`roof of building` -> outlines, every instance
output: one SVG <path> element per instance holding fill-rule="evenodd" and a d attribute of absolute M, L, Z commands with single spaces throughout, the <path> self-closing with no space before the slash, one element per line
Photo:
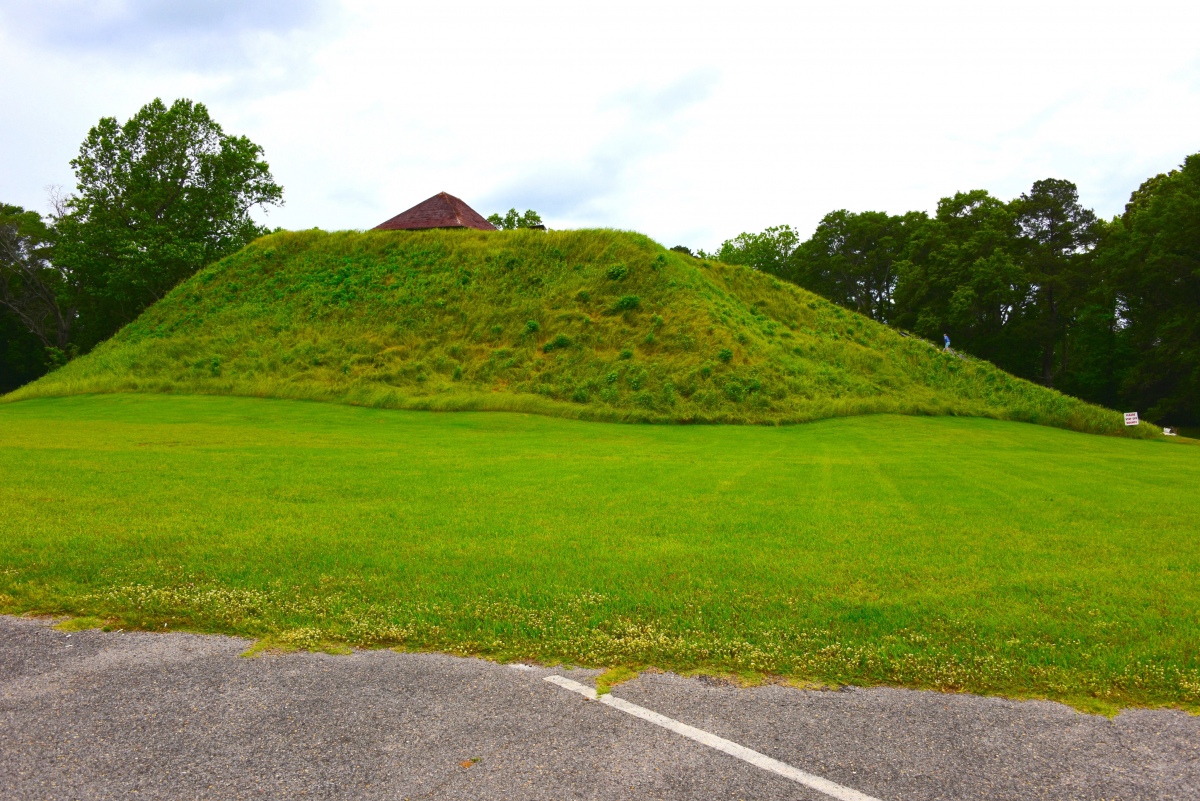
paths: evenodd
<path fill-rule="evenodd" d="M 494 226 L 460 199 L 443 192 L 441 192 L 377 226 L 372 230 L 422 229 L 445 228 L 469 228 L 481 230 L 496 230 Z"/>

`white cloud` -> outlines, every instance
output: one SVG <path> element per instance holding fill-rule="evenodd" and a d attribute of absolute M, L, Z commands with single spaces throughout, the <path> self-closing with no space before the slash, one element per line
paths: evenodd
<path fill-rule="evenodd" d="M 222 70 L 246 60 L 254 61 L 253 45 L 261 43 L 260 34 L 285 35 L 321 22 L 326 5 L 322 0 L 87 0 L 40 0 L 36 4 L 14 0 L 0 0 L 0 18 L 9 34 L 36 43 L 40 49 L 85 54 L 99 54 L 118 62 L 153 69 L 164 64 L 176 67 L 193 66 Z"/>
<path fill-rule="evenodd" d="M 71 184 L 66 162 L 100 115 L 127 116 L 154 96 L 203 100 L 226 129 L 262 143 L 288 202 L 270 221 L 290 227 L 368 227 L 443 189 L 488 212 L 514 207 L 538 209 L 552 226 L 607 225 L 640 230 L 662 241 L 710 248 L 726 236 L 786 221 L 808 230 L 830 209 L 930 210 L 941 196 L 976 187 L 1010 198 L 1045 176 L 1076 180 L 1083 200 L 1105 215 L 1116 213 L 1140 181 L 1200 149 L 1200 64 L 1190 34 L 1200 27 L 1200 7 L 1181 3 L 1012 3 L 987 7 L 961 3 L 611 3 L 588 7 L 565 4 L 403 4 L 357 0 L 343 4 L 110 2 L 96 5 L 54 0 L 35 17 L 0 4 L 0 147 L 19 155 L 0 178 L 0 198 L 39 207 L 45 183 Z"/>

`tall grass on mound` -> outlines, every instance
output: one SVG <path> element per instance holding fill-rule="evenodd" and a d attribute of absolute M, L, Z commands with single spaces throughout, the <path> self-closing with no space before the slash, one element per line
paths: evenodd
<path fill-rule="evenodd" d="M 594 420 L 666 422 L 788 423 L 867 413 L 971 415 L 1038 423 L 1097 433 L 1127 433 L 1118 414 L 1018 379 L 989 364 L 948 354 L 750 268 L 697 260 L 665 249 L 641 235 L 610 230 L 493 232 L 459 231 L 327 233 L 313 230 L 268 236 L 195 276 L 94 352 L 8 397 L 12 398 L 133 391 L 241 395 L 320 400 L 389 408 L 515 410 Z M 1153 426 L 1131 432 L 1136 436 L 1153 435 Z"/>

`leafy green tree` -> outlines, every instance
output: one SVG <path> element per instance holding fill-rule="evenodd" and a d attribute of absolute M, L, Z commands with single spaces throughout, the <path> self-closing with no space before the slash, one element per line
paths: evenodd
<path fill-rule="evenodd" d="M 853 213 L 841 209 L 824 216 L 811 239 L 801 242 L 799 233 L 789 225 L 772 226 L 760 233 L 744 233 L 724 242 L 713 256 L 726 263 L 746 265 L 795 283 L 838 303 L 886 323 L 891 317 L 898 269 L 916 235 L 927 221 L 926 214 L 915 212 L 895 217 L 879 212 Z"/>
<path fill-rule="evenodd" d="M 253 208 L 282 204 L 282 189 L 274 182 L 261 148 L 245 137 L 227 136 L 202 104 L 180 99 L 168 107 L 156 98 L 122 125 L 113 117 L 103 118 L 88 134 L 72 164 L 78 184 L 77 194 L 69 198 L 56 226 L 60 235 L 56 258 L 82 286 L 80 343 L 89 346 L 107 337 L 200 268 L 244 246 L 266 231 L 249 215 Z"/>
<path fill-rule="evenodd" d="M 1023 195 L 1013 203 L 1017 223 L 1025 249 L 1024 262 L 1033 292 L 1036 327 L 1041 346 L 1041 381 L 1048 386 L 1054 385 L 1056 352 L 1060 358 L 1058 373 L 1066 373 L 1069 368 L 1067 336 L 1073 314 L 1077 311 L 1091 279 L 1092 263 L 1090 252 L 1097 240 L 1099 231 L 1095 214 L 1079 204 L 1076 186 L 1068 180 L 1046 179 L 1035 182 L 1030 192 Z"/>
<path fill-rule="evenodd" d="M 1123 216 L 1105 224 L 1080 204 L 1075 184 L 1054 178 L 1035 182 L 1030 191 L 1007 203 L 980 189 L 941 199 L 933 219 L 917 212 L 896 216 L 838 211 L 825 216 L 810 239 L 802 242 L 794 229 L 784 224 L 727 240 L 716 253 L 698 253 L 701 257 L 748 265 L 798 284 L 850 308 L 936 341 L 948 333 L 956 349 L 987 359 L 1009 371 L 1107 406 L 1136 409 L 1159 422 L 1200 425 L 1200 153 L 1188 157 L 1180 169 L 1147 180 L 1133 193 Z"/>
<path fill-rule="evenodd" d="M 487 220 L 499 229 L 506 230 L 512 230 L 522 228 L 545 228 L 540 216 L 535 210 L 527 209 L 523 214 L 519 214 L 515 208 L 511 208 L 503 217 L 498 213 L 490 215 Z"/>
<path fill-rule="evenodd" d="M 1031 341 L 1027 323 L 1029 283 L 1021 262 L 1022 252 L 1014 213 L 1008 205 L 983 190 L 961 192 L 940 201 L 934 218 L 915 235 L 908 248 L 908 257 L 898 266 L 895 324 L 935 341 L 948 333 L 955 348 L 992 361 L 1019 375 L 1031 376 L 1035 366 L 1031 357 L 1037 344 Z"/>
<path fill-rule="evenodd" d="M 0 311 L 0 394 L 8 392 L 43 375 L 47 369 L 47 353 L 41 342 L 23 326 L 15 316 L 6 311 Z"/>
<path fill-rule="evenodd" d="M 1086 292 L 1074 313 L 1067 329 L 1064 346 L 1070 348 L 1069 369 L 1062 373 L 1057 383 L 1059 389 L 1069 394 L 1112 408 L 1127 407 L 1126 380 L 1140 358 L 1131 338 L 1128 321 L 1121 316 L 1121 303 L 1111 282 L 1098 275 L 1096 281 Z M 1150 406 L 1134 402 L 1130 407 L 1145 410 Z"/>
<path fill-rule="evenodd" d="M 8 312 L 18 325 L 39 340 L 46 349 L 67 350 L 76 313 L 73 303 L 76 289 L 74 277 L 68 272 L 56 266 L 52 259 L 56 235 L 39 214 L 14 205 L 0 204 L 0 306 Z"/>
<path fill-rule="evenodd" d="M 818 225 L 812 237 L 800 246 L 793 261 L 794 282 L 885 324 L 894 317 L 894 295 L 901 266 L 912 257 L 911 248 L 921 237 L 928 222 L 927 215 L 918 211 L 895 217 L 882 212 L 851 213 L 843 209 L 826 215 Z"/>
<path fill-rule="evenodd" d="M 771 226 L 761 233 L 742 233 L 730 240 L 724 241 L 716 253 L 703 255 L 730 264 L 746 265 L 760 271 L 793 280 L 791 275 L 794 271 L 792 258 L 801 241 L 798 232 L 787 225 Z"/>
<path fill-rule="evenodd" d="M 1137 355 L 1123 377 L 1122 395 L 1127 404 L 1164 423 L 1200 424 L 1200 152 L 1187 157 L 1180 169 L 1149 179 L 1133 194 L 1124 214 L 1106 227 L 1095 257 L 1115 294 L 1119 329 Z"/>
<path fill-rule="evenodd" d="M 0 392 L 9 391 L 44 374 L 48 368 L 62 362 L 73 349 L 69 341 L 75 314 L 73 301 L 77 290 L 70 275 L 56 268 L 52 258 L 56 233 L 39 214 L 14 205 L 0 204 Z"/>

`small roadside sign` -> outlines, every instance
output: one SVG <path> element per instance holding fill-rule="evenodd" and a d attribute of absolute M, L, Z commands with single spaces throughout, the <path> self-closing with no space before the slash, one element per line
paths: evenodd
<path fill-rule="evenodd" d="M 1135 426 L 1139 424 L 1139 417 L 1137 412 L 1126 412 L 1124 415 L 1124 421 L 1126 426 Z"/>

